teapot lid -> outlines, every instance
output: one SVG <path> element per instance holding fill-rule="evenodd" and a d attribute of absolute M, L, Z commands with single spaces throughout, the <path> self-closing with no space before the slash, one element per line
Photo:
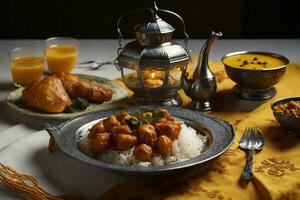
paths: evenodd
<path fill-rule="evenodd" d="M 155 33 L 167 33 L 174 32 L 175 30 L 172 26 L 160 18 L 157 14 L 158 9 L 155 2 L 153 8 L 149 11 L 151 11 L 151 17 L 150 21 L 142 24 L 139 24 L 134 28 L 136 32 L 139 32 L 147 34 L 148 33 L 152 34 Z"/>

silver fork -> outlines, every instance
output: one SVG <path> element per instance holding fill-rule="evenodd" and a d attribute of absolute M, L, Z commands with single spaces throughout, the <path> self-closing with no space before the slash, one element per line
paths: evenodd
<path fill-rule="evenodd" d="M 253 156 L 255 152 L 255 151 L 260 150 L 263 148 L 264 144 L 264 139 L 263 135 L 259 129 L 258 128 L 250 127 L 246 127 L 246 128 L 243 133 L 242 137 L 239 144 L 240 148 L 241 148 L 247 152 L 247 163 L 245 168 L 243 172 L 243 178 L 246 180 L 251 180 L 251 179 L 253 176 L 252 167 L 253 169 Z"/>
<path fill-rule="evenodd" d="M 115 65 L 116 67 L 116 60 L 112 61 L 101 61 L 92 60 L 88 61 L 82 62 L 77 63 L 78 67 L 81 68 L 87 68 L 91 70 L 96 70 L 102 67 L 102 66 L 109 65 Z"/>

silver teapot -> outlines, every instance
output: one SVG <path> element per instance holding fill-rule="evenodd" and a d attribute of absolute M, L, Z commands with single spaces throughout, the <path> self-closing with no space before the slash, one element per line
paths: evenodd
<path fill-rule="evenodd" d="M 216 93 L 217 87 L 216 79 L 214 74 L 211 70 L 209 66 L 208 59 L 210 50 L 213 44 L 222 34 L 221 32 L 216 33 L 212 32 L 211 36 L 205 43 L 200 52 L 198 60 L 197 66 L 193 74 L 192 78 L 189 78 L 189 74 L 185 71 L 182 80 L 182 86 L 185 92 L 192 100 L 190 106 L 191 108 L 196 110 L 207 111 L 212 109 L 213 105 L 213 97 Z"/>

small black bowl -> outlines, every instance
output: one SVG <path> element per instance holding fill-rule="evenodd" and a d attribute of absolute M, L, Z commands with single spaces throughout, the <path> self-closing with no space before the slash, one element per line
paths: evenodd
<path fill-rule="evenodd" d="M 276 101 L 271 104 L 271 108 L 273 111 L 274 116 L 280 124 L 282 126 L 294 132 L 300 132 L 300 117 L 284 115 L 276 111 L 274 108 L 277 105 L 285 103 L 292 101 L 300 101 L 300 97 L 288 97 L 290 98 L 286 98 L 280 99 Z"/>

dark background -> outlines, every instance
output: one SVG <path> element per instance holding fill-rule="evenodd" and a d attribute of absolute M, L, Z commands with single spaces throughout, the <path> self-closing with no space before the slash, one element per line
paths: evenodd
<path fill-rule="evenodd" d="M 46 38 L 54 36 L 71 36 L 81 38 L 117 38 L 116 26 L 116 22 L 119 16 L 128 11 L 135 8 L 146 7 L 152 7 L 152 1 L 148 0 L 109 0 L 105 1 L 99 0 L 0 0 L 0 38 Z M 191 38 L 206 38 L 210 34 L 211 30 L 222 31 L 225 38 L 300 38 L 300 6 L 298 6 L 297 1 L 285 0 L 280 1 L 260 0 L 157 0 L 158 8 L 166 9 L 174 11 L 183 17 L 186 22 L 187 30 Z M 122 29 L 126 37 L 133 37 L 133 33 L 132 29 L 136 24 L 144 21 L 149 16 L 144 12 L 126 18 L 122 25 Z M 175 38 L 183 38 L 182 30 L 179 23 L 172 17 L 161 14 L 160 16 L 166 21 L 172 24 L 177 30 Z"/>

